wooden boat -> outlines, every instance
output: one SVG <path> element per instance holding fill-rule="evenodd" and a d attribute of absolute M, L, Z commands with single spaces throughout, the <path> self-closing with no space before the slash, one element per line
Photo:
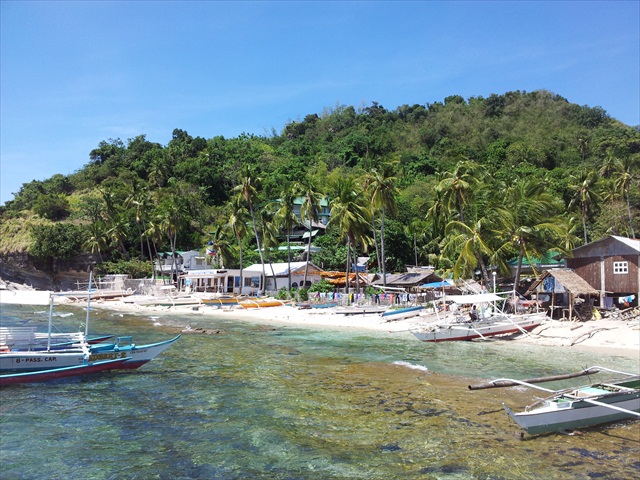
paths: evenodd
<path fill-rule="evenodd" d="M 261 299 L 251 300 L 247 299 L 240 302 L 239 303 L 242 307 L 246 309 L 271 307 L 278 306 L 283 306 L 286 304 L 283 301 L 274 299 Z"/>
<path fill-rule="evenodd" d="M 324 303 L 310 303 L 310 307 L 314 309 L 319 309 L 332 308 L 337 306 L 337 303 L 333 302 L 326 302 Z"/>
<path fill-rule="evenodd" d="M 232 296 L 219 296 L 221 297 L 207 298 L 203 298 L 202 303 L 206 305 L 220 306 L 221 307 L 223 306 L 238 305 L 240 301 L 238 297 Z"/>
<path fill-rule="evenodd" d="M 534 434 L 572 430 L 622 420 L 640 417 L 640 375 L 616 371 L 600 367 L 592 367 L 588 370 L 602 370 L 624 376 L 628 378 L 608 383 L 595 383 L 580 387 L 556 391 L 535 385 L 531 382 L 508 379 L 498 379 L 491 382 L 495 386 L 506 386 L 519 385 L 544 391 L 552 395 L 525 408 L 522 412 L 516 413 L 503 402 L 503 406 L 510 417 L 527 433 Z M 536 383 L 555 380 L 553 377 L 549 379 L 535 379 Z"/>
<path fill-rule="evenodd" d="M 499 311 L 497 302 L 505 300 L 494 294 L 479 294 L 475 295 L 454 295 L 444 297 L 456 305 L 456 309 L 452 313 L 451 318 L 436 322 L 417 330 L 412 330 L 412 334 L 421 341 L 428 342 L 456 341 L 469 340 L 516 333 L 525 333 L 532 330 L 541 324 L 547 316 L 543 313 L 535 313 L 520 315 L 509 314 Z M 462 312 L 458 305 L 470 304 L 481 307 L 476 309 L 472 316 Z"/>
<path fill-rule="evenodd" d="M 120 369 L 136 369 L 155 358 L 163 352 L 179 339 L 182 335 L 178 335 L 171 339 L 151 344 L 139 345 L 134 344 L 131 336 L 116 337 L 115 343 L 105 343 L 90 346 L 90 350 L 89 361 L 106 360 L 116 359 L 123 356 L 130 358 L 117 367 Z"/>
<path fill-rule="evenodd" d="M 415 307 L 410 307 L 398 309 L 394 309 L 388 310 L 381 314 L 382 319 L 386 322 L 395 321 L 413 317 L 419 315 L 424 308 L 424 306 L 413 306 Z"/>
<path fill-rule="evenodd" d="M 155 358 L 180 338 L 179 334 L 172 339 L 152 344 L 138 345 L 134 344 L 131 336 L 117 337 L 114 342 L 90 345 L 84 344 L 73 346 L 67 349 L 61 349 L 26 351 L 10 351 L 0 352 L 0 373 L 38 371 L 59 368 L 64 368 L 82 365 L 91 362 L 120 359 L 128 357 L 127 361 L 121 364 L 118 368 L 129 369 L 135 369 Z"/>
<path fill-rule="evenodd" d="M 387 307 L 375 306 L 354 306 L 352 307 L 347 307 L 335 310 L 334 313 L 343 315 L 347 316 L 356 315 L 381 314 L 387 311 Z"/>
<path fill-rule="evenodd" d="M 87 333 L 80 335 L 79 341 L 68 346 L 57 348 L 51 348 L 52 339 L 53 296 L 50 296 L 50 302 L 49 321 L 46 348 L 33 350 L 12 350 L 5 344 L 0 350 L 0 373 L 20 373 L 81 366 L 100 361 L 115 360 L 127 357 L 126 361 L 121 363 L 120 368 L 135 369 L 156 357 L 179 339 L 180 335 L 166 341 L 145 345 L 135 345 L 131 336 L 116 337 L 115 342 L 91 344 L 86 341 Z M 90 311 L 88 299 L 86 326 L 88 332 Z"/>
<path fill-rule="evenodd" d="M 120 368 L 123 363 L 130 359 L 129 357 L 119 358 L 120 359 L 92 362 L 80 365 L 58 368 L 25 372 L 4 374 L 0 375 L 0 387 L 19 384 L 48 381 L 61 378 L 72 377 L 102 372 Z"/>

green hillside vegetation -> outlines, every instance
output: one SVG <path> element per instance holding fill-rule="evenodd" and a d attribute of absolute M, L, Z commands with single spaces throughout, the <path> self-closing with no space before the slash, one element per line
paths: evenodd
<path fill-rule="evenodd" d="M 275 247 L 286 244 L 286 235 L 294 224 L 292 200 L 302 196 L 304 219 L 315 218 L 318 199 L 328 198 L 332 216 L 325 237 L 316 242 L 324 249 L 311 260 L 327 269 L 345 270 L 347 255 L 371 255 L 378 271 L 403 271 L 406 264 L 429 264 L 463 277 L 478 271 L 488 281 L 487 270 L 496 265 L 505 274 L 508 259 L 536 256 L 547 250 L 562 252 L 610 234 L 634 237 L 640 229 L 640 134 L 637 127 L 629 127 L 613 119 L 600 107 L 578 106 L 549 91 L 513 92 L 486 98 L 452 96 L 429 105 L 403 105 L 391 111 L 376 103 L 366 107 L 338 106 L 289 123 L 269 136 L 242 135 L 228 139 L 218 136 L 205 139 L 176 128 L 167 146 L 147 141 L 144 135 L 123 141 L 111 139 L 103 141 L 89 154 L 89 163 L 76 172 L 26 184 L 1 210 L 0 254 L 27 250 L 38 257 L 70 255 L 68 245 L 57 244 L 51 229 L 62 224 L 74 230 L 59 237 L 80 239 L 79 248 L 103 260 L 148 260 L 158 252 L 205 248 L 209 241 L 228 269 L 253 263 L 285 260 Z"/>

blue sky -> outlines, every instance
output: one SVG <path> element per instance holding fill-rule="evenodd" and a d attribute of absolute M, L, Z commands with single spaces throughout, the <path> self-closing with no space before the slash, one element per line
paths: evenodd
<path fill-rule="evenodd" d="M 391 111 L 400 105 L 434 103 L 450 95 L 483 96 L 515 90 L 547 89 L 579 105 L 601 106 L 613 117 L 629 125 L 640 125 L 640 1 L 467 2 L 463 1 L 358 2 L 266 1 L 253 2 L 15 1 L 1 0 L 0 5 L 0 204 L 11 199 L 23 183 L 48 178 L 56 173 L 69 174 L 83 167 L 100 141 L 119 138 L 125 141 L 141 134 L 166 146 L 175 127 L 206 138 L 222 135 L 230 139 L 244 132 L 265 135 L 281 131 L 287 122 L 340 105 L 366 106 L 375 101 Z"/>

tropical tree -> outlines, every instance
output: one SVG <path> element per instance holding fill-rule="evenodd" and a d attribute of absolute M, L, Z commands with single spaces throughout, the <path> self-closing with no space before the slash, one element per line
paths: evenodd
<path fill-rule="evenodd" d="M 214 267 L 219 268 L 225 268 L 225 263 L 230 264 L 233 258 L 233 253 L 229 239 L 229 231 L 230 227 L 228 223 L 223 224 L 218 224 L 209 235 L 210 237 L 208 244 L 213 251 L 214 261 Z"/>
<path fill-rule="evenodd" d="M 469 204 L 475 188 L 479 182 L 479 167 L 476 163 L 466 160 L 457 163 L 453 170 L 444 172 L 439 175 L 439 181 L 436 187 L 436 192 L 441 193 L 443 204 L 449 212 L 455 211 L 458 215 L 458 220 L 463 223 L 465 222 L 465 207 Z"/>
<path fill-rule="evenodd" d="M 453 272 L 454 278 L 467 277 L 472 277 L 475 269 L 479 266 L 484 284 L 489 286 L 489 278 L 486 265 L 485 258 L 490 258 L 494 253 L 490 243 L 491 230 L 494 226 L 495 219 L 488 215 L 478 216 L 474 222 L 465 223 L 458 220 L 453 220 L 446 225 L 445 232 L 445 237 L 442 243 L 443 254 L 456 259 L 453 266 Z"/>
<path fill-rule="evenodd" d="M 333 186 L 334 194 L 331 203 L 331 217 L 328 225 L 337 228 L 342 238 L 346 238 L 347 242 L 346 277 L 347 294 L 349 291 L 349 278 L 351 259 L 351 248 L 356 252 L 359 244 L 366 249 L 370 243 L 369 228 L 372 213 L 366 204 L 362 189 L 354 176 L 339 177 Z M 359 275 L 356 274 L 357 289 L 359 287 Z"/>
<path fill-rule="evenodd" d="M 394 175 L 397 161 L 391 162 L 382 162 L 372 170 L 365 178 L 365 186 L 370 196 L 371 206 L 374 212 L 379 211 L 381 216 L 380 238 L 381 250 L 381 262 L 383 281 L 383 286 L 386 286 L 386 268 L 385 245 L 385 215 L 387 211 L 392 215 L 396 214 L 397 208 L 396 200 L 397 190 L 395 183 L 396 179 Z"/>
<path fill-rule="evenodd" d="M 311 179 L 308 178 L 298 183 L 294 184 L 293 190 L 302 198 L 302 203 L 300 207 L 300 217 L 306 224 L 308 221 L 309 235 L 307 250 L 305 260 L 306 262 L 303 283 L 304 287 L 307 284 L 308 270 L 310 258 L 310 249 L 313 238 L 313 224 L 318 222 L 318 214 L 320 210 L 320 203 L 322 199 L 322 194 L 317 191 L 316 187 Z"/>
<path fill-rule="evenodd" d="M 287 243 L 288 278 L 288 290 L 291 291 L 291 265 L 290 242 L 290 237 L 294 226 L 298 225 L 299 221 L 294 209 L 294 202 L 297 197 L 295 189 L 285 187 L 282 192 L 280 200 L 274 205 L 278 205 L 274 215 L 274 219 L 275 225 L 285 231 Z"/>
<path fill-rule="evenodd" d="M 631 156 L 625 159 L 620 161 L 613 173 L 612 177 L 616 191 L 622 194 L 625 199 L 629 221 L 630 233 L 630 238 L 635 238 L 635 233 L 629 193 L 631 185 L 637 185 L 638 175 L 638 158 L 637 156 L 635 163 Z"/>
<path fill-rule="evenodd" d="M 570 176 L 571 183 L 569 189 L 573 192 L 573 196 L 569 204 L 569 208 L 579 206 L 582 218 L 584 241 L 586 245 L 588 242 L 588 234 L 587 223 L 589 215 L 593 209 L 601 200 L 601 195 L 599 192 L 599 181 L 600 177 L 597 171 L 582 169 L 576 174 Z"/>
<path fill-rule="evenodd" d="M 519 179 L 505 190 L 500 209 L 501 220 L 500 225 L 502 229 L 498 234 L 506 234 L 500 250 L 513 251 L 517 253 L 518 259 L 514 282 L 514 291 L 519 282 L 522 263 L 524 257 L 533 265 L 532 256 L 540 257 L 556 244 L 556 240 L 565 236 L 562 222 L 559 222 L 558 215 L 561 208 L 559 200 L 547 191 L 545 183 L 535 179 Z M 498 252 L 493 258 L 508 260 Z"/>
<path fill-rule="evenodd" d="M 247 224 L 249 223 L 250 217 L 249 213 L 240 201 L 240 198 L 236 196 L 232 204 L 232 212 L 229 218 L 228 224 L 232 232 L 238 243 L 239 253 L 239 262 L 240 274 L 239 276 L 240 286 L 241 293 L 244 286 L 243 273 L 243 240 L 246 235 L 247 229 Z"/>
<path fill-rule="evenodd" d="M 86 238 L 82 246 L 84 250 L 88 251 L 92 254 L 98 254 L 101 262 L 103 262 L 102 252 L 106 250 L 107 246 L 106 235 L 106 229 L 104 223 L 100 221 L 94 222 L 88 225 Z"/>
<path fill-rule="evenodd" d="M 260 178 L 253 175 L 250 168 L 247 166 L 244 171 L 240 184 L 236 185 L 232 190 L 246 205 L 250 213 L 255 237 L 262 268 L 263 278 L 266 278 L 264 257 L 261 245 L 256 222 L 254 208 L 258 195 L 256 185 L 260 183 Z M 264 295 L 265 286 L 264 281 L 260 292 Z"/>

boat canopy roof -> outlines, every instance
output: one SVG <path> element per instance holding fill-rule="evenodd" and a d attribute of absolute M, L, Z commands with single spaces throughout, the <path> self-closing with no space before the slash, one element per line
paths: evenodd
<path fill-rule="evenodd" d="M 474 304 L 485 303 L 504 300 L 504 298 L 492 293 L 485 293 L 483 294 L 455 295 L 446 295 L 445 300 L 451 301 L 458 304 Z"/>

